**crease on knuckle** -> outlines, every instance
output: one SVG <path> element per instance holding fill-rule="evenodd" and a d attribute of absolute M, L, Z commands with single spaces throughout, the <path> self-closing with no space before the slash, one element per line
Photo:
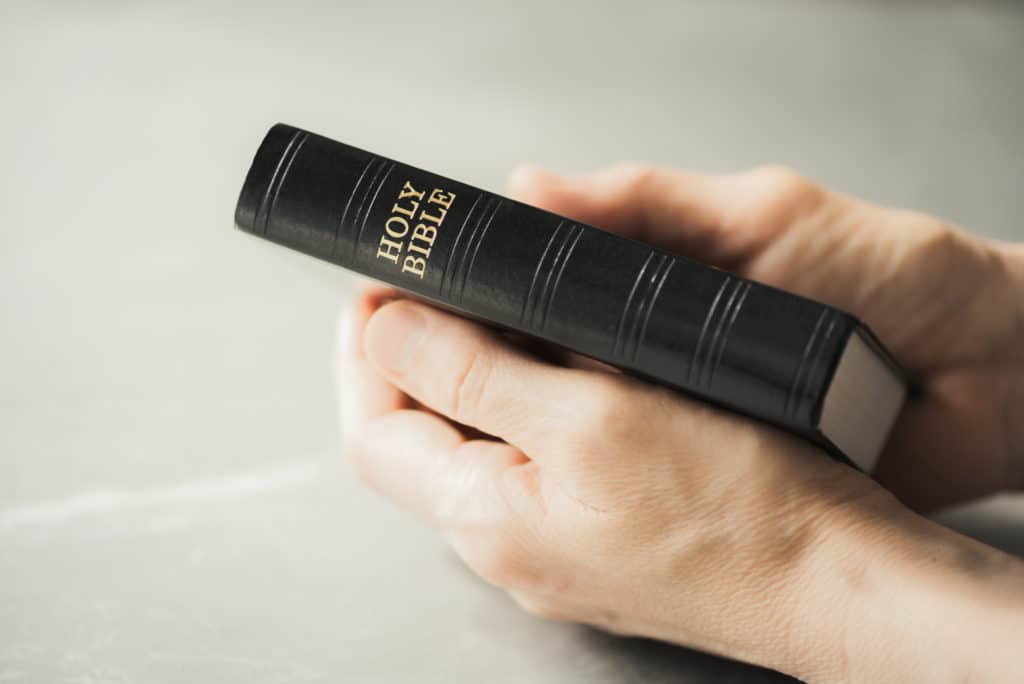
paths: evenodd
<path fill-rule="evenodd" d="M 657 169 L 649 164 L 633 161 L 627 161 L 618 163 L 609 168 L 609 176 L 615 179 L 615 185 L 610 197 L 606 199 L 607 204 L 621 219 L 645 223 L 647 220 L 644 213 L 639 208 L 646 204 L 644 200 L 653 190 L 657 176 Z"/>
<path fill-rule="evenodd" d="M 636 161 L 628 161 L 619 165 L 619 172 L 626 181 L 624 184 L 629 192 L 634 192 L 641 191 L 651 186 L 656 176 L 656 168 L 652 165 Z"/>
<path fill-rule="evenodd" d="M 624 193 L 631 192 L 645 185 L 651 178 L 655 168 L 649 164 L 633 160 L 615 163 L 608 170 L 608 174 L 620 180 L 620 184 Z"/>
<path fill-rule="evenodd" d="M 786 165 L 765 165 L 754 168 L 745 174 L 753 182 L 754 190 L 747 201 L 741 203 L 727 218 L 727 225 L 741 227 L 749 224 L 770 225 L 780 230 L 801 219 L 814 214 L 823 204 L 828 193 Z"/>
<path fill-rule="evenodd" d="M 469 349 L 466 354 L 465 358 L 454 378 L 450 398 L 448 403 L 450 415 L 460 422 L 472 424 L 474 416 L 479 414 L 486 395 L 488 385 L 491 381 L 493 366 L 483 353 L 475 349 Z"/>
<path fill-rule="evenodd" d="M 584 450 L 606 448 L 610 444 L 620 444 L 632 442 L 639 430 L 650 425 L 650 414 L 638 409 L 637 404 L 641 398 L 622 386 L 619 380 L 600 378 L 587 392 L 582 392 L 573 407 L 573 428 L 564 436 L 571 445 Z"/>
<path fill-rule="evenodd" d="M 648 204 L 651 196 L 661 191 L 659 180 L 659 169 L 653 165 L 637 162 L 630 162 L 625 165 L 623 172 L 627 180 L 623 185 L 623 201 L 639 201 L 642 206 Z M 649 221 L 645 213 L 640 212 L 638 218 L 644 221 Z"/>

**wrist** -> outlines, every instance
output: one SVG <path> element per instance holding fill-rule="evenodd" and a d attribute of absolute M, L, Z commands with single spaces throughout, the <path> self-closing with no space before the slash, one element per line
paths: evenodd
<path fill-rule="evenodd" d="M 1024 630 L 1024 562 L 958 534 L 881 498 L 875 504 L 844 510 L 829 526 L 808 569 L 801 621 L 813 635 L 806 641 L 802 670 L 793 672 L 810 682 L 881 682 L 1010 681 L 1019 657 L 1019 636 Z"/>

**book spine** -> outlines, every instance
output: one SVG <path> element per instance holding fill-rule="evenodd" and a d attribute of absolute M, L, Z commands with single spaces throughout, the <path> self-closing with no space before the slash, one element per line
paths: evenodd
<path fill-rule="evenodd" d="M 472 317 L 550 341 L 715 403 L 814 437 L 821 404 L 837 359 L 857 321 L 841 311 L 479 189 L 279 123 L 270 131 L 256 156 L 239 201 L 235 222 L 247 231 L 381 281 Z"/>

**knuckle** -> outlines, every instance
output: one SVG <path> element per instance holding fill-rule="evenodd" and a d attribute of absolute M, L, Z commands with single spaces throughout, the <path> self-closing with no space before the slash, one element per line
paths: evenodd
<path fill-rule="evenodd" d="M 792 168 L 784 165 L 771 164 L 756 167 L 750 172 L 764 187 L 769 188 L 776 194 L 798 194 L 809 191 L 815 186 Z"/>
<path fill-rule="evenodd" d="M 988 275 L 992 275 L 991 263 L 960 233 L 948 225 L 929 216 L 908 210 L 899 210 L 895 218 L 905 229 L 907 248 L 900 251 L 897 257 L 906 261 L 922 277 L 941 278 L 950 273 L 957 273 L 962 283 L 971 280 L 978 284 Z"/>
<path fill-rule="evenodd" d="M 932 263 L 940 263 L 944 266 L 960 251 L 961 247 L 959 237 L 951 228 L 926 216 L 912 212 L 908 212 L 908 225 L 919 224 L 918 251 L 929 260 L 936 260 Z"/>
<path fill-rule="evenodd" d="M 822 189 L 789 167 L 780 165 L 766 165 L 754 168 L 746 174 L 752 183 L 753 191 L 746 207 L 740 212 L 741 216 L 758 223 L 769 222 L 774 225 L 782 225 L 808 214 L 818 207 L 825 196 Z"/>
<path fill-rule="evenodd" d="M 525 585 L 526 574 L 521 555 L 512 545 L 505 542 L 497 542 L 478 552 L 468 559 L 469 565 L 481 578 L 492 585 L 506 589 Z"/>
<path fill-rule="evenodd" d="M 493 366 L 483 353 L 477 350 L 469 349 L 460 363 L 454 378 L 448 403 L 451 415 L 458 421 L 470 424 L 473 416 L 478 415 L 485 400 L 488 386 L 491 381 Z"/>
<path fill-rule="evenodd" d="M 576 412 L 579 417 L 579 426 L 584 435 L 599 436 L 603 443 L 608 436 L 614 436 L 618 430 L 627 428 L 635 423 L 635 398 L 625 391 L 617 380 L 598 379 L 587 393 L 581 395 L 580 402 Z"/>
<path fill-rule="evenodd" d="M 634 188 L 647 185 L 651 180 L 655 173 L 655 168 L 649 164 L 633 161 L 627 161 L 616 164 L 613 168 L 615 173 L 626 181 L 625 184 Z"/>
<path fill-rule="evenodd" d="M 631 387 L 621 379 L 611 376 L 607 378 L 599 377 L 588 379 L 589 384 L 581 386 L 571 406 L 566 409 L 565 418 L 559 422 L 559 429 L 551 432 L 548 438 L 554 447 L 579 456 L 601 453 L 630 444 L 651 424 L 657 412 L 651 413 L 655 406 L 647 396 Z"/>
<path fill-rule="evenodd" d="M 615 167 L 618 178 L 622 179 L 619 192 L 618 198 L 621 203 L 625 203 L 650 196 L 651 192 L 657 192 L 659 176 L 659 169 L 649 164 L 637 162 L 624 162 Z"/>
<path fill-rule="evenodd" d="M 548 599 L 527 594 L 517 594 L 513 597 L 522 610 L 531 615 L 540 619 L 558 621 L 567 619 L 567 615 L 563 609 Z"/>
<path fill-rule="evenodd" d="M 612 197 L 615 204 L 622 204 L 637 197 L 642 197 L 653 185 L 657 175 L 657 169 L 649 164 L 633 161 L 616 163 L 602 170 L 599 174 L 612 186 Z"/>
<path fill-rule="evenodd" d="M 582 401 L 581 414 L 588 424 L 604 424 L 614 422 L 625 417 L 626 407 L 619 393 L 613 388 L 603 384 L 595 385 Z"/>

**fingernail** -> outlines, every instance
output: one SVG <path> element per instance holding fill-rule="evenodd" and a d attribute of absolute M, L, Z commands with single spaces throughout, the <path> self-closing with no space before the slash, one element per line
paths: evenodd
<path fill-rule="evenodd" d="M 396 374 L 403 374 L 409 367 L 410 361 L 421 341 L 426 329 L 426 320 L 418 306 L 405 302 L 386 305 L 374 314 L 368 326 L 365 352 L 372 362 L 384 370 Z"/>

